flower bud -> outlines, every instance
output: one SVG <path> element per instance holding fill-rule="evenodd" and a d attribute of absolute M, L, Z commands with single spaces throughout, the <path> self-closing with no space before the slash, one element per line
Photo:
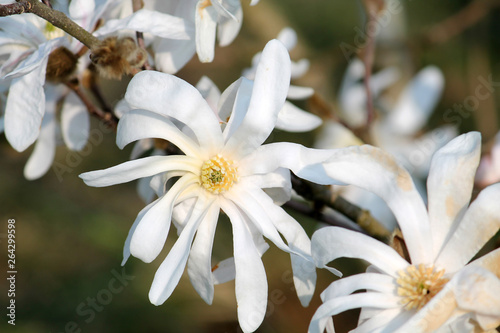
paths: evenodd
<path fill-rule="evenodd" d="M 76 55 L 64 47 L 59 47 L 50 53 L 47 64 L 46 73 L 46 80 L 55 83 L 57 83 L 68 80 L 74 72 L 77 66 L 78 59 Z"/>
<path fill-rule="evenodd" d="M 119 39 L 116 37 L 109 37 L 102 41 L 100 45 L 94 49 L 90 57 L 100 75 L 106 78 L 116 79 L 120 79 L 123 74 L 132 74 L 134 73 L 143 66 L 147 59 L 146 51 L 139 47 L 132 38 L 128 37 Z"/>

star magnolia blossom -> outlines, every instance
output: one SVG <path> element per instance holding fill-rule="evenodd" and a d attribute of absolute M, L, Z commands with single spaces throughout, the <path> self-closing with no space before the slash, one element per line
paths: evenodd
<path fill-rule="evenodd" d="M 310 241 L 301 226 L 273 201 L 275 194 L 290 196 L 290 170 L 300 177 L 321 183 L 325 177 L 320 163 L 330 156 L 332 152 L 314 150 L 290 143 L 262 144 L 274 128 L 278 113 L 284 103 L 290 79 L 290 61 L 285 47 L 275 39 L 265 47 L 254 82 L 244 79 L 237 80 L 219 100 L 219 108 L 232 110 L 230 121 L 222 131 L 218 118 L 198 90 L 180 79 L 164 73 L 144 71 L 136 75 L 129 84 L 125 97 L 126 102 L 135 109 L 124 113 L 118 125 L 117 144 L 122 147 L 133 141 L 153 137 L 170 141 L 183 151 L 186 155 L 152 156 L 127 162 L 108 169 L 85 173 L 80 176 L 89 186 L 107 186 L 163 173 L 166 178 L 179 177 L 167 192 L 140 212 L 129 233 L 124 250 L 124 263 L 130 254 L 146 262 L 154 260 L 163 248 L 168 233 L 172 215 L 180 209 L 184 220 L 178 220 L 179 237 L 156 273 L 149 295 L 152 304 L 160 305 L 171 295 L 181 276 L 187 263 L 188 274 L 195 289 L 208 304 L 212 303 L 215 279 L 210 259 L 214 234 L 220 209 L 227 213 L 232 225 L 234 245 L 234 268 L 239 324 L 245 332 L 255 331 L 265 316 L 267 300 L 267 285 L 265 272 L 260 256 L 265 248 L 263 235 L 281 249 L 290 252 L 296 290 L 303 305 L 308 305 L 314 290 L 316 275 L 314 265 L 310 260 Z"/>
<path fill-rule="evenodd" d="M 168 1 L 144 0 L 144 9 L 132 14 L 132 7 L 130 2 L 122 2 L 116 14 L 120 20 L 112 23 L 121 25 L 125 22 L 133 21 L 137 23 L 143 22 L 150 25 L 147 31 L 155 37 L 152 41 L 152 46 L 156 68 L 161 71 L 172 74 L 178 72 L 197 52 L 200 62 L 213 62 L 216 37 L 220 46 L 228 46 L 238 34 L 242 24 L 243 14 L 240 0 L 174 0 Z M 180 27 L 184 28 L 189 38 L 177 38 L 173 40 L 158 33 L 160 29 L 167 32 L 173 29 L 177 29 Z M 173 15 L 168 19 L 162 19 L 161 15 Z M 252 0 L 250 5 L 258 4 L 258 0 Z M 171 18 L 178 19 L 181 24 L 177 22 Z M 152 18 L 156 24 L 150 24 Z"/>
<path fill-rule="evenodd" d="M 443 332 L 450 332 L 452 327 L 461 327 L 460 332 L 473 332 L 479 328 L 483 330 L 495 329 L 500 323 L 500 248 L 474 261 L 469 262 L 483 246 L 500 228 L 500 184 L 493 185 L 483 190 L 469 206 L 475 171 L 478 165 L 480 153 L 480 133 L 472 132 L 458 137 L 436 152 L 433 157 L 427 183 L 429 203 L 427 209 L 415 188 L 408 172 L 397 164 L 394 158 L 378 149 L 368 146 L 352 147 L 352 154 L 342 158 L 333 157 L 335 164 L 325 166 L 328 175 L 337 179 L 372 191 L 384 199 L 392 210 L 397 219 L 402 232 L 409 256 L 408 261 L 392 248 L 362 234 L 335 227 L 320 229 L 312 236 L 312 251 L 315 262 L 320 267 L 339 257 L 361 258 L 372 264 L 366 273 L 355 275 L 333 282 L 322 294 L 324 304 L 319 307 L 310 324 L 309 332 L 334 331 L 331 316 L 350 309 L 362 308 L 359 325 L 355 332 L 437 332 L 441 328 Z M 367 292 L 352 294 L 359 289 Z"/>
<path fill-rule="evenodd" d="M 476 174 L 476 184 L 483 187 L 495 183 L 500 182 L 500 131 L 495 137 L 495 141 L 493 146 L 489 154 L 483 156 L 479 165 L 478 170 Z"/>

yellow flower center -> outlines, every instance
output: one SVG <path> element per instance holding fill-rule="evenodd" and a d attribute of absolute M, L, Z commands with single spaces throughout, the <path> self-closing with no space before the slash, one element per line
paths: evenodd
<path fill-rule="evenodd" d="M 436 271 L 433 265 L 429 267 L 422 264 L 417 266 L 411 265 L 405 270 L 398 271 L 399 277 L 397 280 L 398 287 L 397 292 L 402 298 L 401 303 L 407 311 L 415 308 L 418 310 L 428 303 L 436 294 L 440 292 L 449 279 L 443 278 L 444 270 Z"/>
<path fill-rule="evenodd" d="M 223 193 L 230 189 L 234 183 L 238 181 L 237 168 L 234 162 L 226 159 L 222 155 L 217 155 L 204 162 L 201 168 L 201 184 L 206 190 L 215 194 Z"/>
<path fill-rule="evenodd" d="M 46 22 L 45 28 L 43 32 L 48 41 L 59 37 L 65 36 L 66 34 L 63 30 L 57 27 L 56 27 L 49 22 Z"/>

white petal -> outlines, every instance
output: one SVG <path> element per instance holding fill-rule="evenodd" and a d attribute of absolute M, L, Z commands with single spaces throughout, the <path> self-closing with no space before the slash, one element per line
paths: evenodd
<path fill-rule="evenodd" d="M 33 151 L 24 168 L 24 175 L 26 179 L 31 180 L 37 179 L 43 176 L 50 168 L 54 159 L 56 147 L 56 137 L 57 125 L 53 114 L 49 113 L 46 113 L 42 122 L 40 132 Z"/>
<path fill-rule="evenodd" d="M 261 207 L 268 215 L 272 224 L 276 229 L 285 239 L 289 248 L 300 255 L 291 253 L 291 257 L 293 273 L 293 280 L 297 294 L 303 306 L 307 306 L 312 298 L 315 289 L 316 279 L 316 268 L 311 256 L 311 243 L 308 236 L 300 224 L 283 210 L 282 208 L 275 205 L 270 197 L 262 191 L 254 188 L 247 193 L 260 203 Z M 338 276 L 342 276 L 340 272 L 336 272 Z M 249 185 L 248 187 L 254 187 Z"/>
<path fill-rule="evenodd" d="M 87 110 L 78 97 L 73 93 L 71 91 L 64 101 L 61 113 L 61 125 L 63 138 L 67 147 L 71 150 L 79 150 L 83 149 L 88 140 L 90 124 L 89 115 Z"/>
<path fill-rule="evenodd" d="M 441 95 L 444 85 L 444 77 L 441 71 L 436 66 L 428 66 L 420 71 L 410 82 L 402 93 L 398 103 L 394 106 L 393 111 L 388 115 L 387 122 L 388 126 L 393 129 L 394 132 L 405 135 L 410 135 L 415 133 L 424 126 L 437 103 Z"/>
<path fill-rule="evenodd" d="M 471 265 L 458 274 L 456 285 L 457 285 L 455 292 L 458 306 L 462 309 L 488 316 L 496 316 L 500 322 L 500 278 L 488 270 L 479 266 Z"/>
<path fill-rule="evenodd" d="M 210 207 L 207 214 L 203 219 L 199 227 L 194 241 L 191 248 L 187 266 L 189 277 L 193 286 L 197 292 L 206 303 L 210 305 L 212 302 L 214 294 L 214 281 L 212 273 L 211 259 L 212 249 L 220 208 L 218 204 L 214 203 Z"/>
<path fill-rule="evenodd" d="M 356 333 L 389 332 L 393 332 L 413 315 L 411 311 L 406 311 L 400 308 L 396 308 L 392 309 L 388 309 L 382 310 L 376 315 L 367 320 L 362 323 L 355 329 L 350 332 Z M 369 308 L 364 308 L 363 310 Z"/>
<path fill-rule="evenodd" d="M 154 139 L 146 138 L 148 139 L 141 139 L 137 141 L 134 145 L 130 154 L 130 158 L 131 160 L 141 158 L 146 152 L 151 151 L 159 151 L 155 149 L 154 148 Z M 153 153 L 150 155 L 164 155 L 163 151 L 162 153 Z"/>
<path fill-rule="evenodd" d="M 432 159 L 430 171 L 427 182 L 429 218 L 432 226 L 434 251 L 435 255 L 437 256 L 448 237 L 450 237 L 456 227 L 462 218 L 467 208 L 471 197 L 475 172 L 479 162 L 481 143 L 481 135 L 477 132 L 472 132 L 458 137 L 436 152 Z"/>
<path fill-rule="evenodd" d="M 66 39 L 63 37 L 59 38 L 53 39 L 39 45 L 38 46 L 37 50 L 30 55 L 19 64 L 14 70 L 3 77 L 2 79 L 11 78 L 18 78 L 24 75 L 27 75 L 33 71 L 37 71 L 39 76 L 39 81 L 42 81 L 42 86 L 45 79 L 45 71 L 48 58 L 51 52 L 58 47 L 62 46 L 66 43 Z"/>
<path fill-rule="evenodd" d="M 314 89 L 309 87 L 302 87 L 298 86 L 290 85 L 287 95 L 287 98 L 291 100 L 301 100 L 306 99 L 310 97 L 314 94 Z"/>
<path fill-rule="evenodd" d="M 141 220 L 135 229 L 130 242 L 130 251 L 133 256 L 138 258 L 147 263 L 153 261 L 160 253 L 165 243 L 170 226 L 172 210 L 177 198 L 183 190 L 198 180 L 191 175 L 185 175 L 179 179 L 159 201 L 155 205 L 151 207 Z"/>
<path fill-rule="evenodd" d="M 327 300 L 342 296 L 346 296 L 353 293 L 353 292 L 365 289 L 368 291 L 374 291 L 390 295 L 397 295 L 396 286 L 396 282 L 394 278 L 388 275 L 376 273 L 362 273 L 340 279 L 331 283 L 321 294 L 321 298 L 324 303 Z"/>
<path fill-rule="evenodd" d="M 337 122 L 330 120 L 325 120 L 319 132 L 316 136 L 314 146 L 316 148 L 324 149 L 341 148 L 354 145 L 362 145 L 363 143 L 360 139 L 355 136 L 352 132 L 341 124 Z"/>
<path fill-rule="evenodd" d="M 245 213 L 262 234 L 264 236 L 273 242 L 277 247 L 286 252 L 290 252 L 289 247 L 285 244 L 271 221 L 269 214 L 262 202 L 267 196 L 267 200 L 272 201 L 267 195 L 263 196 L 254 193 L 252 192 L 263 191 L 257 188 L 253 188 L 242 182 L 239 182 L 226 194 L 224 196 L 235 203 L 237 207 Z"/>
<path fill-rule="evenodd" d="M 265 193 L 271 197 L 276 205 L 280 206 L 291 199 L 291 189 L 290 172 L 288 169 L 280 168 L 273 172 L 260 175 L 260 174 L 245 176 L 245 181 L 263 189 Z"/>
<path fill-rule="evenodd" d="M 278 115 L 278 118 L 276 124 L 276 128 L 290 132 L 301 132 L 310 131 L 316 128 L 322 124 L 322 120 L 317 116 L 313 114 L 300 109 L 291 103 L 285 100 L 285 103 Z"/>
<path fill-rule="evenodd" d="M 130 256 L 130 243 L 133 235 L 137 226 L 140 222 L 144 216 L 160 199 L 157 199 L 149 204 L 140 211 L 131 227 L 127 236 L 123 250 L 123 259 L 121 265 L 124 266 Z"/>
<path fill-rule="evenodd" d="M 193 34 L 189 40 L 185 40 L 155 39 L 153 44 L 153 48 L 155 55 L 155 63 L 158 70 L 170 74 L 175 74 L 182 68 L 183 68 L 196 52 L 196 47 Z"/>
<path fill-rule="evenodd" d="M 464 266 L 483 246 L 500 228 L 500 204 L 500 183 L 486 187 L 472 203 L 450 238 L 446 242 L 444 248 L 436 260 L 436 264 L 446 268 L 447 273 L 454 272 Z"/>
<path fill-rule="evenodd" d="M 231 85 L 224 93 L 221 98 L 219 115 L 224 118 L 226 114 L 229 119 L 223 133 L 224 139 L 226 143 L 238 129 L 244 120 L 246 116 L 250 103 L 253 86 L 253 82 L 243 77 L 242 77 Z"/>
<path fill-rule="evenodd" d="M 152 304 L 157 305 L 161 305 L 168 299 L 178 283 L 184 270 L 190 251 L 190 247 L 197 229 L 203 218 L 207 212 L 211 202 L 200 196 L 193 210 L 191 217 L 167 256 L 158 269 L 155 275 L 149 294 L 149 298 Z"/>
<path fill-rule="evenodd" d="M 306 74 L 306 73 L 309 69 L 310 65 L 310 62 L 306 59 L 300 59 L 302 60 L 292 62 L 291 65 L 291 77 L 292 79 L 296 79 L 301 77 Z M 302 90 L 301 95 L 307 94 L 308 96 L 302 98 L 306 98 L 309 97 L 313 95 L 314 91 L 312 88 L 300 87 L 303 91 Z M 288 98 L 292 99 L 296 98 L 293 93 L 292 94 L 289 89 Z"/>
<path fill-rule="evenodd" d="M 123 19 L 110 20 L 93 34 L 99 36 L 109 35 L 121 30 L 127 30 L 140 31 L 146 33 L 151 33 L 152 35 L 164 38 L 180 40 L 185 40 L 189 39 L 189 31 L 190 27 L 188 23 L 182 18 L 155 11 L 151 11 L 146 9 L 141 9 L 130 16 Z"/>
<path fill-rule="evenodd" d="M 7 139 L 13 148 L 20 152 L 24 150 L 35 141 L 38 136 L 43 116 L 45 112 L 45 95 L 43 87 L 45 80 L 45 71 L 47 58 L 45 58 L 45 62 L 39 67 L 35 69 L 28 74 L 12 80 L 5 108 L 5 134 Z"/>
<path fill-rule="evenodd" d="M 235 284 L 235 289 L 237 302 L 238 320 L 243 332 L 253 332 L 259 327 L 263 320 L 266 312 L 267 302 L 267 285 L 266 274 L 259 253 L 252 240 L 251 234 L 245 225 L 240 212 L 229 201 L 222 201 L 222 208 L 230 218 L 233 230 L 233 240 L 235 267 L 236 271 Z"/>
<path fill-rule="evenodd" d="M 126 93 L 125 98 L 129 104 L 136 107 L 167 115 L 180 121 L 187 125 L 194 132 L 203 151 L 206 151 L 210 156 L 215 154 L 217 149 L 222 146 L 222 137 L 218 120 L 214 113 L 198 91 L 192 86 L 186 82 L 174 76 L 154 71 L 143 71 L 135 75 L 130 82 Z"/>
<path fill-rule="evenodd" d="M 202 76 L 196 85 L 196 87 L 203 97 L 207 102 L 214 112 L 218 112 L 217 108 L 219 100 L 221 96 L 221 92 L 212 80 L 211 80 L 206 76 Z"/>
<path fill-rule="evenodd" d="M 164 172 L 176 170 L 190 172 L 195 174 L 199 173 L 200 166 L 198 160 L 185 156 L 175 155 L 177 156 L 152 156 L 126 162 L 116 166 L 106 169 L 83 173 L 78 177 L 82 178 L 87 185 L 97 187 L 103 187 L 128 182 L 140 178 L 150 176 Z"/>
<path fill-rule="evenodd" d="M 212 62 L 214 56 L 214 52 L 216 33 L 217 22 L 218 16 L 217 12 L 213 6 L 206 6 L 203 1 L 199 1 L 196 8 L 195 20 L 196 28 L 196 50 L 201 63 Z"/>
<path fill-rule="evenodd" d="M 272 131 L 275 125 L 278 113 L 281 109 L 286 98 L 290 80 L 290 60 L 286 49 L 281 42 L 272 39 L 264 48 L 260 62 L 258 66 L 247 114 L 238 129 L 229 139 L 224 148 L 223 152 L 235 157 L 244 156 L 254 150 L 262 144 Z M 236 109 L 232 113 L 244 112 L 246 110 Z"/>
<path fill-rule="evenodd" d="M 121 150 L 122 148 L 131 142 L 147 138 L 160 138 L 171 142 L 188 155 L 193 156 L 200 156 L 200 151 L 198 145 L 192 140 L 178 129 L 167 117 L 150 111 L 136 109 L 127 112 L 118 123 L 116 143 Z"/>
<path fill-rule="evenodd" d="M 289 27 L 284 27 L 279 33 L 277 37 L 277 41 L 278 40 L 284 44 L 288 51 L 292 50 L 296 45 L 297 43 L 297 37 L 296 33 L 293 29 Z"/>
<path fill-rule="evenodd" d="M 367 145 L 334 150 L 334 153 L 329 163 L 325 163 L 326 174 L 334 179 L 346 183 L 351 184 L 372 192 L 384 199 L 394 214 L 403 233 L 408 250 L 413 264 L 428 263 L 433 262 L 432 249 L 432 241 L 429 221 L 426 209 L 421 197 L 414 185 L 411 177 L 407 171 L 400 166 L 392 156 L 380 149 Z"/>
<path fill-rule="evenodd" d="M 337 182 L 326 174 L 322 163 L 330 159 L 335 152 L 334 150 L 325 150 L 311 149 L 297 144 L 285 142 L 267 144 L 260 147 L 253 153 L 240 161 L 239 169 L 240 175 L 265 174 L 280 168 L 290 169 L 296 175 L 301 178 L 323 185 L 332 184 L 337 184 L 346 185 L 342 182 Z"/>
<path fill-rule="evenodd" d="M 315 313 L 310 323 L 308 333 L 323 333 L 327 323 L 325 319 L 332 316 L 351 309 L 366 307 L 371 307 L 385 309 L 389 309 L 397 307 L 399 298 L 394 296 L 371 292 L 362 293 L 335 298 L 326 302 L 319 307 Z"/>
<path fill-rule="evenodd" d="M 323 268 L 331 261 L 343 257 L 363 259 L 387 274 L 397 278 L 397 272 L 406 268 L 409 264 L 394 250 L 390 247 L 366 235 L 339 227 L 326 227 L 318 230 L 313 234 L 311 247 L 312 255 L 318 267 Z"/>
<path fill-rule="evenodd" d="M 217 29 L 217 37 L 219 41 L 219 45 L 222 47 L 229 45 L 235 39 L 239 32 L 242 24 L 243 18 L 243 10 L 242 12 L 240 1 L 234 1 L 238 6 L 234 12 L 234 18 L 229 18 L 223 17 L 219 18 Z"/>
<path fill-rule="evenodd" d="M 236 273 L 234 261 L 234 257 L 230 257 L 220 262 L 214 266 L 213 274 L 214 284 L 222 284 L 235 279 Z"/>

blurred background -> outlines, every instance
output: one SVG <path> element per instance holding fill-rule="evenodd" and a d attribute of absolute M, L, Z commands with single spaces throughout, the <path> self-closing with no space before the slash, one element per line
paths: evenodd
<path fill-rule="evenodd" d="M 53 333 L 70 332 L 240 332 L 237 321 L 233 281 L 216 287 L 214 303 L 209 307 L 193 290 L 186 273 L 171 297 L 160 307 L 150 304 L 147 295 L 155 272 L 176 238 L 172 232 L 162 254 L 150 265 L 131 257 L 124 268 L 120 266 L 124 241 L 137 214 L 145 205 L 137 195 L 135 182 L 104 188 L 89 188 L 77 177 L 80 173 L 116 165 L 129 159 L 131 146 L 119 151 L 116 146 L 114 133 L 100 129 L 98 122 L 93 118 L 94 139 L 82 153 L 69 152 L 65 147 L 58 148 L 55 165 L 65 166 L 65 172 L 59 174 L 52 170 L 39 180 L 29 181 L 23 178 L 23 168 L 33 148 L 19 154 L 9 146 L 3 135 L 0 139 L 0 215 L 2 223 L 0 230 L 3 269 L 0 295 L 3 312 L 6 306 L 7 219 L 16 219 L 16 326 L 7 325 L 4 312 L 0 324 L 1 332 Z M 394 65 L 403 73 L 397 82 L 385 91 L 386 96 L 397 96 L 406 81 L 423 67 L 432 64 L 441 69 L 445 78 L 444 92 L 424 131 L 446 124 L 445 112 L 474 93 L 481 77 L 500 81 L 500 1 L 430 0 L 402 1 L 403 11 L 390 17 L 390 28 L 377 38 L 373 71 Z M 244 68 L 250 66 L 253 55 L 258 52 L 285 27 L 292 27 L 298 34 L 298 45 L 291 53 L 292 60 L 309 59 L 311 66 L 306 75 L 293 82 L 298 85 L 312 87 L 334 114 L 338 105 L 338 91 L 348 63 L 341 45 L 354 45 L 359 33 L 365 26 L 365 14 L 360 1 L 294 0 L 263 0 L 251 8 L 248 0 L 243 0 L 244 19 L 240 34 L 232 44 L 223 48 L 217 47 L 213 64 L 201 64 L 196 57 L 176 75 L 194 84 L 204 75 L 210 77 L 221 90 L 237 79 Z M 308 308 L 302 308 L 294 292 L 291 280 L 289 256 L 272 245 L 263 257 L 269 284 L 269 303 L 265 320 L 257 333 L 306 332 L 310 319 L 320 304 L 319 293 L 335 278 L 331 273 L 319 271 L 316 295 Z M 500 92 L 495 91 L 458 124 L 460 133 L 472 130 L 482 131 L 485 151 L 498 130 Z M 230 224 L 222 218 L 218 226 L 214 250 L 214 263 L 232 253 Z M 313 145 L 316 132 L 301 134 L 288 134 L 277 131 L 272 139 L 298 142 L 308 146 Z M 339 332 L 345 332 L 355 327 L 358 312 L 352 311 L 334 318 Z M 365 263 L 339 259 L 335 264 L 347 275 L 363 271 Z M 108 101 L 113 104 L 123 97 L 128 79 L 124 78 L 116 90 L 108 92 Z M 318 226 L 315 220 L 290 212 L 311 235 Z M 489 246 L 497 246 L 494 239 Z"/>

